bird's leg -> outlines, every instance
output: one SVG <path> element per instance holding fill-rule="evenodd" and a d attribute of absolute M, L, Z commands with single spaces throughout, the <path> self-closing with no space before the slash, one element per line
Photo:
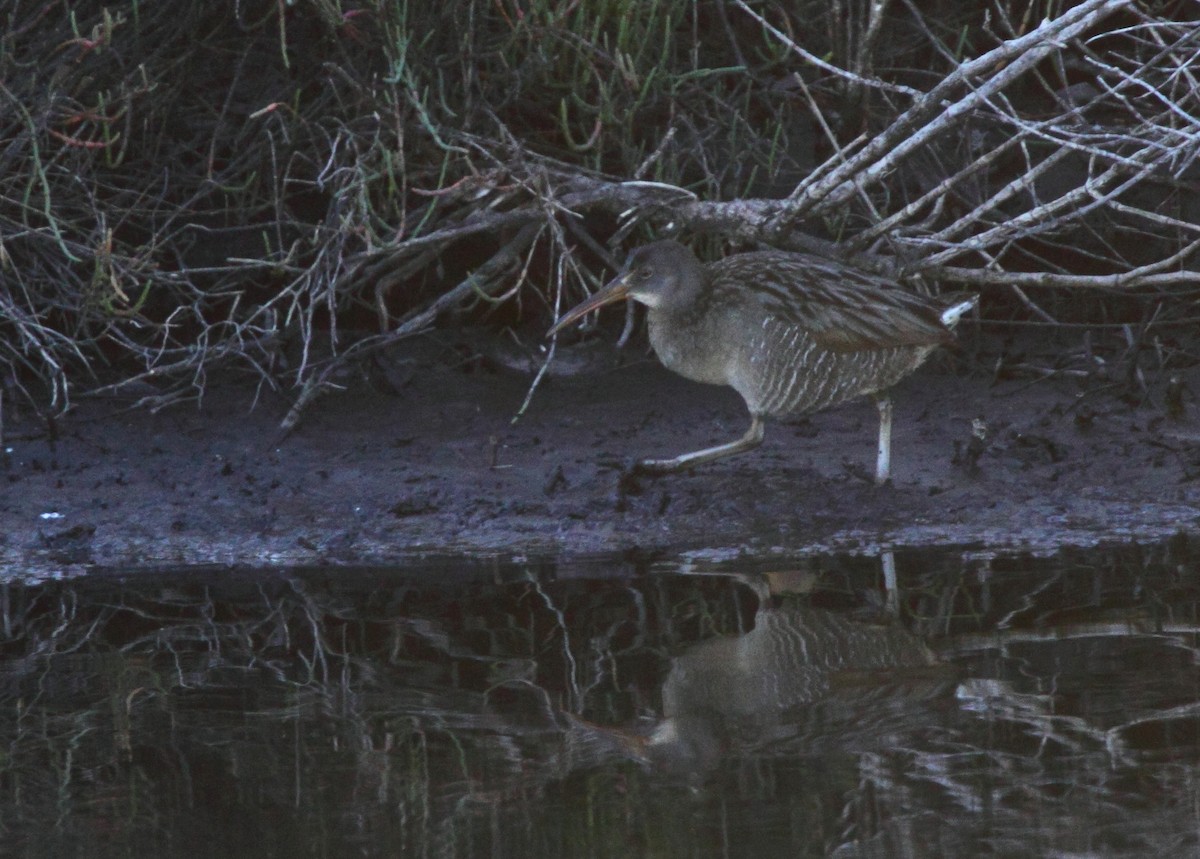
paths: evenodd
<path fill-rule="evenodd" d="M 880 424 L 878 446 L 876 476 L 875 481 L 877 485 L 882 485 L 888 481 L 890 474 L 890 454 L 893 408 L 892 400 L 885 394 L 875 395 L 875 401 L 879 412 Z"/>
<path fill-rule="evenodd" d="M 760 445 L 764 436 L 764 423 L 761 415 L 752 414 L 750 427 L 742 437 L 732 442 L 680 455 L 671 459 L 654 459 L 640 460 L 635 464 L 634 472 L 644 474 L 665 474 L 679 471 L 752 449 Z"/>

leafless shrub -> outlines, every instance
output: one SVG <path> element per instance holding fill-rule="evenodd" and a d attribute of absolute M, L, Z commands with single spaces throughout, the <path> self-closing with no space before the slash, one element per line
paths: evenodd
<path fill-rule="evenodd" d="M 78 391 L 133 391 L 151 408 L 200 395 L 213 368 L 239 367 L 300 392 L 289 422 L 344 362 L 424 330 L 451 307 L 506 308 L 541 331 L 567 293 L 595 281 L 616 246 L 645 225 L 743 244 L 762 242 L 845 257 L 876 271 L 986 289 L 1011 317 L 1060 323 L 1067 308 L 1057 295 L 1150 297 L 1138 322 L 1137 334 L 1189 316 L 1184 301 L 1163 312 L 1162 300 L 1189 297 L 1197 278 L 1198 30 L 1181 3 L 1090 0 L 1080 3 L 917 4 L 904 0 L 786 3 L 721 0 L 659 2 L 630 17 L 610 4 L 460 0 L 439 4 L 303 2 L 288 6 L 262 0 L 226 7 L 65 2 L 52 6 L 19 0 L 0 13 L 0 390 L 63 410 Z"/>

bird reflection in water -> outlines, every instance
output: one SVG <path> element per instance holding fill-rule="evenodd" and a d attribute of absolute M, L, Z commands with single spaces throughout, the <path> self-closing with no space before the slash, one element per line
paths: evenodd
<path fill-rule="evenodd" d="M 923 724 L 936 699 L 949 700 L 959 674 L 955 668 L 940 662 L 918 637 L 898 627 L 869 624 L 792 600 L 773 606 L 769 597 L 760 602 L 753 629 L 744 635 L 710 640 L 694 646 L 674 660 L 662 689 L 663 717 L 644 742 L 647 757 L 657 765 L 697 774 L 715 768 L 724 757 L 766 752 L 771 755 L 879 748 L 897 734 Z"/>

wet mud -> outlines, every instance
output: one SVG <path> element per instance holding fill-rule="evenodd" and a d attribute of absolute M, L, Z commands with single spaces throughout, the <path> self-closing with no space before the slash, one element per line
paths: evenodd
<path fill-rule="evenodd" d="M 586 556 L 601 553 L 731 555 L 959 544 L 1033 549 L 1156 538 L 1195 527 L 1200 519 L 1200 441 L 1191 391 L 1200 391 L 1200 373 L 1149 376 L 1139 386 L 1076 373 L 995 374 L 952 354 L 938 356 L 897 388 L 891 481 L 881 488 L 873 484 L 877 410 L 866 400 L 815 415 L 769 424 L 765 444 L 756 451 L 674 476 L 629 479 L 624 471 L 637 456 L 668 456 L 736 438 L 748 425 L 744 407 L 732 390 L 697 385 L 670 374 L 639 347 L 617 352 L 603 343 L 564 348 L 518 420 L 537 365 L 497 346 L 433 336 L 341 379 L 341 388 L 310 404 L 299 427 L 285 436 L 278 428 L 291 398 L 234 378 L 210 379 L 202 401 L 151 413 L 124 400 L 84 400 L 52 425 L 9 408 L 0 472 L 0 563 L 58 574 L 91 568 L 205 564 L 245 565 L 390 563 L 435 554 Z"/>

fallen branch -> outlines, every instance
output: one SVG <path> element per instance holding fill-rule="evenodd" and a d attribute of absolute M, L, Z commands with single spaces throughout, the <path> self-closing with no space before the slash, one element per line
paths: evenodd
<path fill-rule="evenodd" d="M 503 275 L 519 261 L 520 255 L 535 242 L 545 227 L 544 223 L 530 219 L 511 240 L 465 279 L 418 311 L 411 312 L 391 331 L 358 340 L 345 350 L 329 359 L 303 382 L 298 397 L 281 422 L 280 427 L 284 435 L 290 433 L 298 424 L 306 407 L 318 396 L 333 386 L 331 379 L 345 365 L 387 348 L 397 342 L 427 330 L 439 315 L 458 306 L 472 294 L 479 293 L 490 295 L 506 286 Z"/>
<path fill-rule="evenodd" d="M 1132 5 L 1132 0 L 1087 0 L 1055 19 L 1048 19 L 1027 35 L 1007 41 L 976 59 L 964 63 L 940 82 L 858 153 L 817 182 L 803 182 L 795 190 L 771 226 L 774 231 L 783 231 L 802 217 L 828 210 L 845 202 L 861 187 L 878 181 L 897 168 L 903 158 L 924 146 L 1034 67 L 1066 40 L 1078 37 L 1121 8 Z M 951 94 L 965 87 L 970 89 L 965 96 L 951 101 Z M 983 85 L 975 86 L 973 80 L 985 78 Z"/>

